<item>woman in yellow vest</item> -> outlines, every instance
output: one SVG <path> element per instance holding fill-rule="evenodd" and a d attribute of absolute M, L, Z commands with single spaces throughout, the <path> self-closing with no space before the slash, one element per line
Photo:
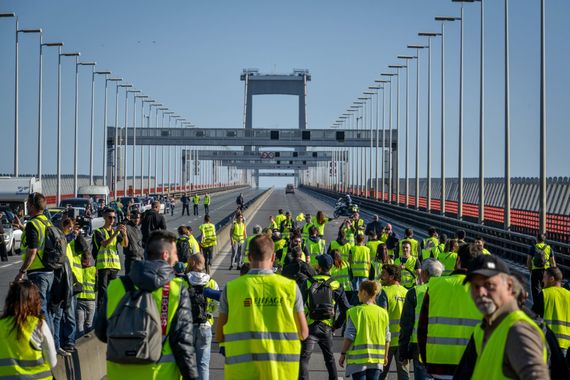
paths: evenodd
<path fill-rule="evenodd" d="M 380 281 L 381 274 L 383 265 L 390 264 L 394 264 L 394 260 L 388 255 L 388 251 L 385 243 L 380 243 L 377 247 L 374 254 L 371 250 L 371 256 L 375 256 L 374 257 L 371 262 L 371 267 L 369 275 L 370 280 Z"/>
<path fill-rule="evenodd" d="M 349 266 L 348 262 L 342 260 L 341 256 L 340 251 L 336 249 L 329 252 L 333 259 L 333 265 L 330 272 L 332 277 L 342 285 L 343 287 L 348 299 L 351 304 L 355 305 L 357 302 L 353 303 L 353 301 L 356 297 L 352 285 L 352 273 Z"/>
<path fill-rule="evenodd" d="M 231 258 L 229 270 L 232 270 L 234 265 L 236 266 L 239 271 L 242 263 L 243 257 L 242 259 L 243 254 L 244 244 L 247 237 L 246 228 L 243 215 L 240 213 L 236 215 L 236 219 L 233 223 L 230 231 L 231 249 Z"/>
<path fill-rule="evenodd" d="M 29 280 L 22 280 L 11 284 L 5 303 L 3 315 L 0 319 L 0 378 L 21 379 L 53 379 L 51 370 L 57 364 L 57 356 L 53 336 L 42 314 L 40 296 L 38 288 Z"/>
<path fill-rule="evenodd" d="M 344 340 L 339 363 L 340 367 L 344 368 L 346 362 L 346 376 L 350 376 L 354 379 L 378 379 L 384 367 L 387 363 L 388 352 L 390 343 L 389 318 L 386 310 L 376 305 L 375 301 L 381 287 L 377 282 L 368 280 L 361 283 L 358 294 L 361 304 L 348 310 L 347 325 L 344 336 Z"/>
<path fill-rule="evenodd" d="M 444 265 L 445 269 L 443 275 L 446 276 L 451 274 L 455 269 L 456 264 L 458 256 L 459 245 L 457 239 L 451 239 L 447 241 L 444 252 L 438 255 L 438 260 Z"/>

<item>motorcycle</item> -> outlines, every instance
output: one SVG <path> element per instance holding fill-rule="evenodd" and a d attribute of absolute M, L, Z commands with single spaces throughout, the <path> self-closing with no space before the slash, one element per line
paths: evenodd
<path fill-rule="evenodd" d="M 352 216 L 354 213 L 359 212 L 359 206 L 353 203 L 349 205 L 345 205 L 347 203 L 338 201 L 335 206 L 334 213 L 334 218 L 338 218 L 340 216 Z"/>

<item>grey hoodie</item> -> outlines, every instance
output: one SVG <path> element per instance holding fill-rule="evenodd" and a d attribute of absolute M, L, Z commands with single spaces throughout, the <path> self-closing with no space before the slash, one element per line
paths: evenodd
<path fill-rule="evenodd" d="M 197 370 L 195 352 L 193 345 L 193 331 L 191 305 L 189 295 L 187 288 L 183 286 L 180 293 L 180 300 L 178 308 L 172 320 L 168 336 L 169 342 L 171 347 L 178 367 L 182 375 L 183 379 L 196 379 L 198 375 Z M 153 291 L 162 287 L 169 282 L 174 279 L 174 270 L 168 263 L 162 260 L 138 261 L 133 262 L 129 275 L 137 288 L 149 291 Z M 95 324 L 95 334 L 102 342 L 107 343 L 107 320 L 106 315 L 107 301 L 106 294 L 102 304 L 102 309 L 97 314 L 97 318 Z M 112 281 L 121 281 L 119 278 Z"/>

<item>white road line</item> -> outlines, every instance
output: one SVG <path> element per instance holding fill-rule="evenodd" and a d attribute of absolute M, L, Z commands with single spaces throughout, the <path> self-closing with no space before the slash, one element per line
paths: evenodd
<path fill-rule="evenodd" d="M 4 268 L 17 264 L 22 263 L 22 260 L 18 260 L 20 261 L 16 261 L 12 263 L 7 264 L 0 266 L 0 268 Z"/>

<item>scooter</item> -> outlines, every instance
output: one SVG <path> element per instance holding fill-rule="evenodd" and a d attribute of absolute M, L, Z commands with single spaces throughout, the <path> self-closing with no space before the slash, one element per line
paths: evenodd
<path fill-rule="evenodd" d="M 352 216 L 354 213 L 359 212 L 359 206 L 355 204 L 346 205 L 346 203 L 342 202 L 337 202 L 335 206 L 334 213 L 334 218 L 338 218 L 340 216 Z"/>

